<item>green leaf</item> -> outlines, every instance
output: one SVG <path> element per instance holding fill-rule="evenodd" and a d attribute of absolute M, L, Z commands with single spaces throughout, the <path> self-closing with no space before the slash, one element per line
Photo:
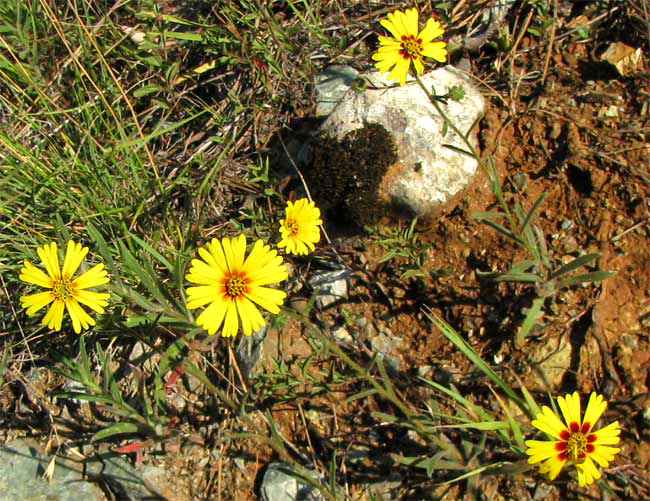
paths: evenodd
<path fill-rule="evenodd" d="M 493 218 L 499 218 L 504 217 L 507 215 L 505 213 L 496 211 L 498 212 L 479 212 L 471 215 L 471 218 L 481 221 L 484 219 Z"/>
<path fill-rule="evenodd" d="M 596 271 L 572 277 L 567 278 L 562 280 L 557 283 L 557 287 L 558 289 L 587 282 L 595 282 L 604 280 L 612 277 L 616 275 L 616 273 L 612 272 Z"/>
<path fill-rule="evenodd" d="M 366 398 L 369 396 L 374 395 L 378 393 L 378 390 L 374 389 L 368 389 L 350 396 L 343 402 L 348 403 L 359 399 Z"/>
<path fill-rule="evenodd" d="M 487 431 L 506 430 L 510 428 L 509 424 L 504 421 L 500 420 L 498 421 L 483 421 L 479 422 L 458 424 L 442 425 L 438 425 L 431 427 L 432 429 L 451 428 L 471 429 L 475 429 L 483 431 Z"/>
<path fill-rule="evenodd" d="M 168 31 L 164 31 L 163 35 L 167 38 L 181 40 L 197 42 L 203 42 L 205 38 L 201 35 L 196 33 L 184 32 Z"/>
<path fill-rule="evenodd" d="M 549 280 L 551 280 L 574 270 L 591 262 L 598 259 L 600 257 L 600 253 L 594 253 L 581 256 L 566 264 L 554 272 L 549 276 Z"/>
<path fill-rule="evenodd" d="M 133 92 L 133 96 L 136 98 L 140 98 L 150 94 L 162 91 L 163 87 L 158 84 L 151 84 L 140 87 Z"/>
<path fill-rule="evenodd" d="M 542 277 L 536 274 L 532 273 L 491 272 L 485 272 L 477 271 L 477 276 L 481 278 L 492 279 L 498 281 L 508 281 L 530 283 L 537 283 L 542 281 Z"/>
<path fill-rule="evenodd" d="M 511 267 L 511 273 L 523 273 L 535 266 L 537 262 L 533 260 L 524 260 L 519 262 L 513 263 Z"/>
<path fill-rule="evenodd" d="M 124 265 L 135 275 L 137 276 L 142 284 L 148 291 L 160 304 L 163 308 L 169 306 L 166 298 L 159 285 L 145 270 L 142 264 L 138 262 L 133 255 L 124 244 L 123 242 L 119 242 L 119 245 Z"/>
<path fill-rule="evenodd" d="M 516 337 L 516 342 L 522 342 L 529 334 L 531 330 L 542 315 L 541 310 L 544 303 L 544 298 L 540 297 L 536 297 L 533 301 L 531 306 L 528 310 L 527 314 L 521 327 Z"/>
<path fill-rule="evenodd" d="M 424 306 L 423 310 L 425 315 L 434 325 L 437 328 L 478 368 L 490 379 L 502 389 L 511 400 L 513 400 L 530 418 L 530 412 L 525 403 L 506 382 L 495 373 L 473 348 L 444 320 L 428 308 Z"/>
<path fill-rule="evenodd" d="M 121 434 L 135 433 L 139 432 L 139 426 L 133 423 L 124 422 L 114 424 L 98 432 L 91 437 L 90 442 L 92 443 L 109 437 L 114 435 Z"/>
<path fill-rule="evenodd" d="M 523 228 L 527 227 L 534 216 L 537 210 L 541 204 L 547 196 L 547 192 L 543 192 L 534 203 L 527 215 L 522 225 L 522 229 Z"/>
<path fill-rule="evenodd" d="M 521 391 L 527 403 L 532 414 L 532 416 L 536 416 L 541 413 L 541 409 L 530 392 L 529 392 L 522 382 L 520 386 Z"/>
<path fill-rule="evenodd" d="M 502 461 L 488 465 L 485 465 L 474 469 L 460 476 L 448 481 L 443 482 L 437 485 L 447 485 L 458 482 L 467 478 L 478 475 L 483 472 L 490 469 L 497 469 L 503 467 L 503 466 L 513 464 L 508 461 Z"/>
<path fill-rule="evenodd" d="M 482 223 L 494 229 L 500 233 L 514 241 L 520 245 L 525 247 L 525 243 L 522 238 L 517 235 L 510 230 L 499 224 L 489 220 L 490 219 L 481 220 Z"/>
<path fill-rule="evenodd" d="M 420 376 L 420 379 L 430 386 L 449 396 L 465 407 L 473 412 L 475 416 L 480 417 L 485 420 L 490 420 L 491 416 L 479 406 L 471 402 L 462 396 L 455 387 L 449 389 L 433 381 L 428 380 Z"/>

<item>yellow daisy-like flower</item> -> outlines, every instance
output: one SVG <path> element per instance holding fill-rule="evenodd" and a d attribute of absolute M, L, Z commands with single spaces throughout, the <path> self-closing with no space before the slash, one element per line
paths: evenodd
<path fill-rule="evenodd" d="M 432 18 L 428 19 L 424 29 L 419 33 L 418 16 L 418 10 L 412 7 L 404 12 L 397 10 L 387 15 L 387 19 L 381 20 L 381 25 L 391 33 L 392 37 L 379 36 L 380 47 L 372 57 L 376 61 L 376 65 L 382 73 L 390 71 L 388 78 L 394 81 L 399 81 L 400 85 L 404 85 L 412 61 L 418 75 L 422 74 L 424 70 L 422 58 L 426 57 L 431 58 L 439 62 L 445 62 L 447 54 L 446 44 L 444 41 L 432 42 L 436 38 L 442 36 L 444 32 L 439 23 Z"/>
<path fill-rule="evenodd" d="M 242 234 L 235 238 L 214 239 L 198 250 L 201 259 L 193 259 L 191 268 L 186 277 L 188 281 L 200 285 L 187 288 L 187 308 L 193 309 L 209 305 L 197 318 L 196 323 L 213 335 L 223 324 L 222 337 L 236 336 L 240 322 L 245 335 L 250 335 L 266 324 L 255 304 L 275 314 L 279 313 L 279 308 L 286 296 L 286 292 L 264 286 L 282 281 L 288 278 L 287 269 L 280 256 L 260 239 L 256 241 L 249 255 L 246 259 L 246 237 Z"/>
<path fill-rule="evenodd" d="M 287 252 L 298 255 L 305 255 L 315 250 L 314 244 L 319 242 L 320 238 L 320 226 L 323 222 L 320 218 L 320 210 L 315 206 L 314 202 L 302 197 L 294 203 L 288 201 L 285 211 L 285 219 L 280 220 L 280 231 L 282 239 L 278 244 L 279 248 L 286 247 Z"/>
<path fill-rule="evenodd" d="M 550 441 L 529 440 L 524 443 L 529 447 L 526 452 L 529 456 L 528 463 L 533 464 L 542 462 L 539 472 L 547 474 L 552 481 L 568 461 L 577 467 L 579 486 L 590 485 L 596 479 L 601 478 L 601 473 L 594 463 L 606 468 L 620 449 L 610 446 L 618 443 L 620 431 L 618 421 L 614 422 L 598 430 L 593 428 L 607 406 L 602 396 L 595 393 L 591 394 L 582 421 L 580 399 L 578 392 L 562 397 L 557 398 L 564 422 L 547 406 L 542 407 L 542 411 L 531 424 L 556 440 Z"/>
<path fill-rule="evenodd" d="M 107 306 L 110 294 L 93 292 L 86 289 L 108 283 L 109 279 L 102 263 L 98 264 L 76 278 L 72 278 L 88 252 L 88 248 L 69 240 L 62 269 L 60 269 L 56 243 L 52 242 L 36 250 L 46 270 L 47 274 L 26 260 L 19 276 L 21 280 L 50 290 L 20 297 L 22 307 L 27 309 L 26 313 L 31 316 L 47 305 L 52 304 L 42 320 L 42 324 L 56 331 L 61 330 L 64 308 L 68 311 L 75 333 L 80 333 L 82 328 L 86 329 L 95 325 L 95 320 L 82 308 L 81 304 L 100 314 L 104 312 L 103 307 Z"/>

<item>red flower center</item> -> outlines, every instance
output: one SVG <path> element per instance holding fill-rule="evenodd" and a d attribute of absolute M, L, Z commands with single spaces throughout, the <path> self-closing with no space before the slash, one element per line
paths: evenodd
<path fill-rule="evenodd" d="M 412 35 L 407 36 L 403 35 L 401 39 L 401 48 L 399 52 L 404 59 L 412 59 L 421 57 L 421 55 L 423 48 L 422 39 L 417 39 Z"/>
<path fill-rule="evenodd" d="M 556 450 L 559 452 L 558 459 L 564 461 L 569 459 L 573 461 L 581 461 L 585 459 L 587 455 L 595 450 L 593 443 L 596 439 L 596 434 L 589 434 L 590 428 L 590 424 L 586 421 L 581 427 L 579 423 L 573 422 L 569 425 L 569 430 L 563 430 L 560 434 L 561 441 L 556 443 Z"/>

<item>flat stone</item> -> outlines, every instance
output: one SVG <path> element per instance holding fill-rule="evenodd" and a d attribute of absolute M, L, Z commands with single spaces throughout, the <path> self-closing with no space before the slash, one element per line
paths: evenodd
<path fill-rule="evenodd" d="M 261 497 L 262 501 L 323 501 L 324 497 L 312 486 L 300 480 L 293 471 L 289 464 L 278 462 L 269 464 L 263 478 L 261 489 Z M 313 478 L 318 478 L 314 472 Z"/>
<path fill-rule="evenodd" d="M 36 447 L 24 441 L 17 440 L 0 447 L 0 501 L 106 501 L 106 497 L 99 487 L 98 482 L 110 485 L 112 491 L 118 494 L 119 499 L 126 501 L 137 501 L 165 499 L 174 493 L 166 483 L 166 476 L 163 469 L 153 466 L 144 465 L 136 470 L 132 465 L 118 454 L 110 452 L 91 457 L 82 462 L 72 460 L 63 456 L 56 456 L 52 479 L 49 483 L 43 475 L 52 458 L 39 452 Z"/>
<path fill-rule="evenodd" d="M 268 330 L 268 325 L 264 325 L 261 329 L 249 336 L 241 336 L 237 344 L 236 351 L 236 359 L 242 374 L 243 378 L 247 380 L 254 374 L 259 362 L 263 356 L 263 349 L 264 343 Z"/>
<path fill-rule="evenodd" d="M 571 343 L 563 337 L 558 340 L 550 340 L 545 344 L 540 346 L 538 350 L 531 354 L 532 368 L 540 377 L 531 378 L 531 385 L 530 390 L 553 391 L 559 388 L 566 371 L 570 367 L 572 350 Z"/>
<path fill-rule="evenodd" d="M 364 91 L 353 88 L 348 89 L 321 127 L 321 133 L 334 137 L 340 140 L 349 132 L 360 128 L 369 123 L 380 123 L 391 134 L 396 145 L 398 160 L 389 170 L 379 188 L 380 195 L 398 207 L 405 208 L 420 216 L 430 215 L 467 187 L 478 170 L 478 164 L 474 158 L 444 146 L 448 144 L 467 150 L 461 138 L 450 129 L 444 130 L 444 122 L 417 83 L 411 82 L 403 86 L 394 86 L 379 71 L 360 75 L 370 83 Z M 459 101 L 448 100 L 442 107 L 453 123 L 461 132 L 466 133 L 485 109 L 485 101 L 477 88 L 463 75 L 452 67 L 448 66 L 431 71 L 420 78 L 428 89 L 434 88 L 437 95 L 446 94 L 453 86 L 461 86 L 465 96 Z M 478 145 L 475 130 L 470 136 L 473 146 Z"/>
<path fill-rule="evenodd" d="M 332 271 L 319 271 L 312 274 L 308 281 L 309 285 L 316 290 L 318 290 L 318 295 L 316 301 L 321 308 L 325 308 L 330 305 L 340 300 L 347 298 L 347 284 L 346 277 L 351 273 L 347 270 L 336 270 Z"/>
<path fill-rule="evenodd" d="M 18 441 L 14 441 L 0 448 L 0 501 L 77 501 L 81 499 L 85 501 L 105 501 L 106 497 L 98 486 L 82 479 L 81 475 L 78 471 L 56 461 L 53 478 L 49 483 L 43 475 L 51 459 L 41 456 L 36 449 Z"/>

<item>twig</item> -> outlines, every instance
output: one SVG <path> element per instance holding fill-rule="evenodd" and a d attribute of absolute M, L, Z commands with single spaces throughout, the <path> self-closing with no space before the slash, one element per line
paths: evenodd
<path fill-rule="evenodd" d="M 551 28 L 550 38 L 547 51 L 544 62 L 544 67 L 541 82 L 542 85 L 544 85 L 548 70 L 551 55 L 553 51 L 553 45 L 555 41 L 555 36 L 557 27 L 558 5 L 557 0 L 554 0 L 554 4 L 553 7 L 554 11 L 553 18 L 553 22 Z"/>
<path fill-rule="evenodd" d="M 649 217 L 636 224 L 627 229 L 615 236 L 610 239 L 610 242 L 614 242 L 618 240 L 628 233 L 642 226 L 647 223 L 650 219 L 650 217 Z"/>

